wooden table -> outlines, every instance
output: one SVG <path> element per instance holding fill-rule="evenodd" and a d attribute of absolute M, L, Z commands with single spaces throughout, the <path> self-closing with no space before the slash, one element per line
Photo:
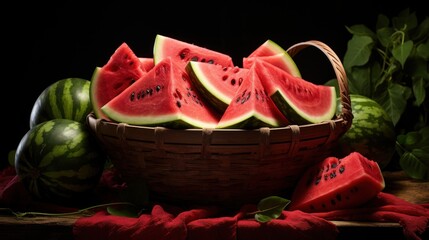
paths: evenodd
<path fill-rule="evenodd" d="M 19 239 L 42 239 L 46 240 L 57 239 L 73 239 L 72 232 L 73 224 L 79 216 L 49 217 L 31 217 L 17 218 L 12 216 L 0 215 L 0 240 Z M 347 239 L 349 240 L 367 238 L 371 236 L 381 236 L 385 239 L 404 239 L 401 226 L 397 223 L 352 222 L 350 221 L 333 221 L 337 226 L 340 232 L 338 239 Z M 386 184 L 385 192 L 391 193 L 412 203 L 429 203 L 429 182 L 419 181 L 413 180 L 409 178 L 402 172 L 384 172 Z M 429 232 L 424 235 L 429 237 Z"/>

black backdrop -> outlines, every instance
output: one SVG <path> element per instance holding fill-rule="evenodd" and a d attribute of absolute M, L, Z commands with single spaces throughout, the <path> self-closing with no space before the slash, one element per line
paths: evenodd
<path fill-rule="evenodd" d="M 350 36 L 345 27 L 361 23 L 373 28 L 378 14 L 382 13 L 390 17 L 396 16 L 399 11 L 408 8 L 422 18 L 428 15 L 421 0 L 405 1 L 399 5 L 389 1 L 319 1 L 315 3 L 308 1 L 272 1 L 258 1 L 228 2 L 220 1 L 176 1 L 171 3 L 167 1 L 141 2 L 122 1 L 110 3 L 105 2 L 85 4 L 80 4 L 75 1 L 54 1 L 50 4 L 44 3 L 28 3 L 16 2 L 8 8 L 3 8 L 2 21 L 3 62 L 2 93 L 3 106 L 2 117 L 2 139 L 0 161 L 2 166 L 6 164 L 8 152 L 16 148 L 21 138 L 29 129 L 29 118 L 32 106 L 37 97 L 46 86 L 62 78 L 75 77 L 90 79 L 94 68 L 105 64 L 113 52 L 122 42 L 126 42 L 139 57 L 151 57 L 154 38 L 157 33 L 202 46 L 231 55 L 236 65 L 240 65 L 242 59 L 269 38 L 285 48 L 299 42 L 314 39 L 326 42 L 342 59 Z M 325 81 L 333 77 L 331 68 L 323 57 L 315 54 L 305 58 L 300 68 L 304 78 L 314 81 Z"/>

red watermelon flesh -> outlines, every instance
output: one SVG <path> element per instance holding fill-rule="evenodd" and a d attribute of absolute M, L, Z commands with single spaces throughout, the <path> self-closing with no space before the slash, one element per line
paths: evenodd
<path fill-rule="evenodd" d="M 208 63 L 217 64 L 228 67 L 233 67 L 234 65 L 232 59 L 229 55 L 216 51 L 193 44 L 182 41 L 169 37 L 158 34 L 155 39 L 154 47 L 153 52 L 154 63 L 156 64 L 162 61 L 164 58 L 171 57 L 174 62 L 177 62 L 178 65 L 184 69 L 189 61 L 207 62 Z"/>
<path fill-rule="evenodd" d="M 199 92 L 194 90 L 188 75 L 185 71 L 170 58 L 166 58 L 157 64 L 145 75 L 140 79 L 102 107 L 102 111 L 111 119 L 117 122 L 121 122 L 135 125 L 162 126 L 174 128 L 214 128 L 217 124 L 220 116 L 212 109 L 210 105 L 205 103 Z"/>
<path fill-rule="evenodd" d="M 281 68 L 288 72 L 294 76 L 301 77 L 301 74 L 296 64 L 292 58 L 287 51 L 283 49 L 280 45 L 269 39 L 268 39 L 251 53 L 248 57 L 243 58 L 243 68 L 249 68 L 251 64 L 253 57 L 261 57 L 267 61 L 279 66 Z"/>
<path fill-rule="evenodd" d="M 282 113 L 278 109 L 270 98 L 266 93 L 258 76 L 253 67 L 252 67 L 244 80 L 237 90 L 236 93 L 231 102 L 223 114 L 216 128 L 229 128 L 252 129 L 263 127 L 279 127 L 288 125 L 288 121 Z"/>
<path fill-rule="evenodd" d="M 274 65 L 280 68 L 294 76 L 301 77 L 300 73 L 297 69 L 297 67 L 293 61 L 290 57 L 286 52 L 282 52 L 284 53 L 280 53 L 268 56 L 246 57 L 243 58 L 243 68 L 250 68 L 253 64 L 255 60 L 255 58 L 259 58 L 261 60 L 265 61 Z"/>
<path fill-rule="evenodd" d="M 385 182 L 382 173 L 377 162 L 369 159 L 357 152 L 353 152 L 343 158 L 329 157 L 307 169 L 299 180 L 292 195 L 290 204 L 288 206 L 289 210 L 300 210 L 306 212 L 322 212 L 334 210 L 358 207 L 373 198 L 385 188 Z"/>
<path fill-rule="evenodd" d="M 91 79 L 90 92 L 91 101 L 94 113 L 97 118 L 109 119 L 101 110 L 102 106 L 115 97 L 125 89 L 134 83 L 134 82 L 145 74 L 145 70 L 141 69 L 141 64 L 139 59 L 126 43 L 122 43 L 111 56 L 108 62 L 102 67 L 96 67 Z"/>
<path fill-rule="evenodd" d="M 154 66 L 154 62 L 153 58 L 144 57 L 140 57 L 139 59 L 141 64 L 141 67 L 143 71 L 147 72 L 153 68 Z"/>
<path fill-rule="evenodd" d="M 335 87 L 331 86 L 314 84 L 301 78 L 293 76 L 289 73 L 271 64 L 261 60 L 255 59 L 254 67 L 260 78 L 268 94 L 280 110 L 288 119 L 291 123 L 296 124 L 319 123 L 323 121 L 330 120 L 334 117 L 336 110 L 336 92 Z"/>
<path fill-rule="evenodd" d="M 227 67 L 219 65 L 216 65 L 204 62 L 197 62 L 191 61 L 186 65 L 186 70 L 190 77 L 194 85 L 206 98 L 218 111 L 223 112 L 227 108 L 235 94 L 235 93 L 243 81 L 249 70 L 247 69 L 236 67 Z"/>

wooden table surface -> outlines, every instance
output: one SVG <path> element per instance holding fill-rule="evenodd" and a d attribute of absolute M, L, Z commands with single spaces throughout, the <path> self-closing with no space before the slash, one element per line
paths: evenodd
<path fill-rule="evenodd" d="M 72 228 L 74 223 L 79 216 L 45 217 L 30 217 L 18 218 L 4 214 L 0 216 L 0 240 L 19 239 L 42 239 L 46 240 L 55 239 L 73 239 L 72 232 Z M 340 232 L 338 239 L 362 239 L 363 236 L 383 236 L 383 239 L 404 239 L 402 232 L 402 227 L 397 223 L 351 222 L 353 221 L 333 221 L 337 226 Z M 384 172 L 386 184 L 385 192 L 391 193 L 401 198 L 413 203 L 429 203 L 429 182 L 425 181 L 419 181 L 408 178 L 403 172 Z M 424 235 L 429 237 L 429 232 Z"/>

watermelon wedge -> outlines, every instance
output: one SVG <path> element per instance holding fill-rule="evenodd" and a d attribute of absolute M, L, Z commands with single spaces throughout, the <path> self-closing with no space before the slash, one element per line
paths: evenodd
<path fill-rule="evenodd" d="M 289 210 L 300 210 L 306 212 L 323 212 L 344 209 L 351 209 L 360 206 L 373 198 L 385 188 L 385 182 L 380 168 L 377 162 L 367 158 L 358 152 L 352 152 L 343 158 L 329 157 L 309 167 L 298 181 L 291 198 L 291 202 L 288 206 Z"/>
<path fill-rule="evenodd" d="M 194 90 L 188 75 L 185 71 L 170 58 L 165 58 L 153 67 L 149 72 L 102 107 L 101 111 L 114 121 L 136 125 L 155 126 L 161 126 L 173 128 L 213 128 L 218 124 L 219 116 L 210 105 L 205 103 L 204 98 L 200 97 L 200 93 Z"/>
<path fill-rule="evenodd" d="M 102 67 L 96 67 L 91 78 L 90 95 L 91 102 L 94 113 L 97 118 L 109 119 L 101 110 L 102 106 L 115 97 L 125 89 L 131 85 L 138 79 L 144 75 L 146 71 L 141 68 L 141 63 L 139 59 L 126 43 L 122 43 L 114 52 L 107 63 Z"/>
<path fill-rule="evenodd" d="M 274 65 L 284 70 L 292 75 L 297 77 L 301 77 L 301 74 L 296 64 L 292 58 L 287 51 L 283 49 L 280 45 L 269 39 L 268 39 L 251 53 L 248 57 L 243 57 L 243 68 L 250 68 L 254 61 L 254 58 L 257 57 Z"/>
<path fill-rule="evenodd" d="M 184 69 L 189 61 L 208 62 L 206 63 L 218 64 L 223 66 L 232 67 L 234 66 L 232 59 L 229 55 L 225 54 L 206 48 L 182 41 L 169 37 L 158 34 L 155 39 L 153 51 L 153 56 L 155 65 L 160 62 L 165 58 L 169 57 L 181 67 Z"/>
<path fill-rule="evenodd" d="M 198 62 L 190 61 L 187 65 L 185 69 L 189 75 L 194 85 L 206 98 L 218 111 L 223 112 L 227 108 L 239 87 L 249 71 L 248 69 L 236 67 L 225 67 L 220 65 L 216 65 L 203 62 Z"/>
<path fill-rule="evenodd" d="M 145 57 L 139 57 L 140 63 L 141 63 L 141 67 L 143 71 L 147 72 L 153 68 L 154 66 L 154 62 L 153 58 Z"/>
<path fill-rule="evenodd" d="M 253 65 L 258 75 L 261 79 L 263 85 L 268 94 L 279 109 L 291 123 L 298 124 L 319 123 L 323 121 L 330 120 L 334 117 L 336 110 L 336 92 L 335 87 L 324 85 L 317 85 L 298 77 L 293 76 L 289 73 L 267 62 L 255 58 L 255 61 Z"/>
<path fill-rule="evenodd" d="M 244 80 L 237 90 L 231 102 L 223 114 L 216 128 L 230 128 L 253 129 L 263 127 L 278 127 L 287 125 L 288 121 L 275 105 L 271 98 L 267 95 L 255 70 L 252 66 Z"/>

